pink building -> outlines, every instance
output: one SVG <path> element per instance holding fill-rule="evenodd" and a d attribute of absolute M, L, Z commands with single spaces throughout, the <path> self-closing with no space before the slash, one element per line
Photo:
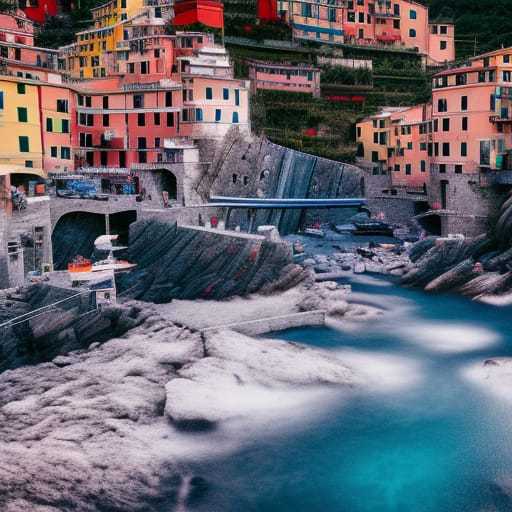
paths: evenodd
<path fill-rule="evenodd" d="M 69 87 L 42 83 L 39 87 L 39 94 L 43 155 L 43 167 L 46 172 L 62 173 L 74 170 L 74 152 L 75 146 L 74 133 L 72 133 L 73 123 L 76 118 L 76 95 Z"/>
<path fill-rule="evenodd" d="M 311 94 L 315 97 L 320 97 L 320 69 L 307 64 L 293 64 L 273 62 L 267 62 L 250 59 L 246 61 L 249 69 L 249 77 L 251 81 L 251 89 L 254 94 L 258 89 L 271 90 L 278 90 L 290 92 L 298 92 Z"/>
<path fill-rule="evenodd" d="M 22 11 L 17 11 L 15 15 L 7 14 L 0 14 L 0 62 L 5 66 L 14 74 L 28 78 L 39 77 L 38 73 L 57 69 L 58 55 L 58 50 L 49 49 L 34 47 L 34 29 L 33 24 Z"/>
<path fill-rule="evenodd" d="M 303 0 L 297 2 L 279 1 L 279 13 L 287 18 L 292 26 L 295 38 L 314 40 L 318 42 L 339 43 L 374 46 L 390 46 L 394 48 L 415 51 L 424 56 L 427 63 L 438 64 L 455 60 L 454 25 L 449 23 L 430 23 L 428 7 L 412 0 L 385 0 L 377 2 L 373 0 L 338 0 L 317 2 L 310 0 Z"/>

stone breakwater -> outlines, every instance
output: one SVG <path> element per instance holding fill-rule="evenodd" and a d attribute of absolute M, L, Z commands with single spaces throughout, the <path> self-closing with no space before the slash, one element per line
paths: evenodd
<path fill-rule="evenodd" d="M 119 290 L 124 295 L 141 300 L 158 303 L 167 302 L 173 299 L 201 299 L 217 300 L 232 296 L 242 296 L 258 292 L 267 294 L 291 288 L 305 279 L 306 274 L 300 266 L 293 264 L 288 244 L 270 242 L 259 236 L 239 234 L 234 232 L 225 232 L 201 228 L 181 227 L 171 224 L 152 220 L 135 222 L 130 228 L 129 258 L 137 264 L 137 269 L 119 280 Z"/>
<path fill-rule="evenodd" d="M 168 507 L 190 499 L 207 484 L 186 470 L 186 459 L 209 455 L 232 437 L 227 434 L 234 421 L 243 428 L 268 415 L 280 422 L 285 420 L 292 411 L 303 410 L 308 400 L 317 399 L 337 387 L 347 390 L 362 383 L 362 379 L 339 359 L 322 351 L 279 341 L 253 339 L 230 331 L 203 334 L 167 320 L 146 304 L 145 321 L 122 337 L 56 357 L 50 362 L 3 372 L 0 380 L 0 508 L 8 512 L 54 512 L 64 510 L 156 511 L 164 498 Z M 126 308 L 140 308 L 140 303 L 128 303 Z M 219 442 L 215 442 L 215 433 L 220 433 Z"/>

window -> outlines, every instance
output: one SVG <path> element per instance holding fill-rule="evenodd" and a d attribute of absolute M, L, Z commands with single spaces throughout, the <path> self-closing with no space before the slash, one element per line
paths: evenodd
<path fill-rule="evenodd" d="M 62 122 L 62 133 L 70 133 L 70 127 L 69 120 L 67 119 L 63 119 Z"/>
<path fill-rule="evenodd" d="M 155 149 L 156 148 L 160 148 L 161 142 L 161 141 L 160 137 L 155 137 L 154 142 Z"/>
<path fill-rule="evenodd" d="M 205 91 L 206 99 L 208 100 L 212 100 L 213 98 L 213 91 L 211 87 L 206 87 L 206 93 Z"/>
<path fill-rule="evenodd" d="M 46 121 L 46 131 L 49 132 L 53 132 L 53 119 L 51 118 L 47 118 Z"/>
<path fill-rule="evenodd" d="M 24 122 L 24 123 L 28 122 L 28 115 L 27 108 L 25 107 L 18 107 L 17 109 L 18 117 L 18 121 L 20 122 Z"/>
<path fill-rule="evenodd" d="M 109 114 L 103 114 L 102 119 L 102 123 L 104 127 L 108 127 L 109 125 Z"/>
<path fill-rule="evenodd" d="M 374 132 L 373 137 L 373 142 L 376 144 L 380 143 L 379 142 L 379 134 L 378 132 Z"/>
<path fill-rule="evenodd" d="M 394 19 L 393 22 L 393 28 L 396 29 L 400 29 L 400 20 L 398 19 Z"/>
<path fill-rule="evenodd" d="M 196 111 L 196 121 L 200 122 L 203 121 L 203 112 L 201 108 L 197 108 Z"/>
<path fill-rule="evenodd" d="M 400 166 L 399 164 L 395 164 L 394 167 L 394 171 L 396 172 L 400 172 Z"/>
<path fill-rule="evenodd" d="M 89 108 L 92 106 L 92 100 L 91 96 L 86 96 L 85 99 L 85 106 Z"/>
<path fill-rule="evenodd" d="M 57 112 L 63 113 L 67 113 L 68 111 L 68 100 L 61 99 L 57 99 Z"/>
<path fill-rule="evenodd" d="M 394 4 L 393 5 L 393 9 L 394 15 L 399 16 L 400 14 L 400 5 L 396 3 Z"/>
<path fill-rule="evenodd" d="M 407 144 L 407 148 L 408 150 L 412 150 L 413 148 L 413 144 L 412 142 L 408 142 Z"/>
<path fill-rule="evenodd" d="M 221 109 L 216 109 L 215 112 L 215 122 L 220 122 L 221 120 L 222 114 Z"/>
<path fill-rule="evenodd" d="M 440 143 L 436 142 L 434 144 L 434 156 L 439 156 L 439 144 Z"/>
<path fill-rule="evenodd" d="M 58 153 L 58 149 L 57 146 L 52 146 L 50 149 L 50 156 L 53 158 L 57 158 Z"/>
<path fill-rule="evenodd" d="M 61 159 L 71 160 L 71 152 L 69 147 L 63 147 L 65 146 L 61 147 Z"/>
<path fill-rule="evenodd" d="M 364 12 L 359 12 L 358 15 L 358 19 L 359 23 L 364 23 L 365 21 L 365 16 Z"/>
<path fill-rule="evenodd" d="M 87 114 L 87 126 L 94 126 L 94 115 L 92 114 Z"/>
<path fill-rule="evenodd" d="M 446 50 L 447 48 L 447 42 L 445 40 L 441 40 L 440 43 L 440 50 Z"/>
<path fill-rule="evenodd" d="M 467 131 L 468 129 L 468 117 L 462 117 L 462 129 L 463 131 Z"/>
<path fill-rule="evenodd" d="M 446 164 L 440 164 L 439 167 L 439 172 L 442 173 L 446 173 Z"/>
<path fill-rule="evenodd" d="M 446 143 L 446 142 L 442 144 L 442 156 L 446 156 L 444 157 L 450 156 L 450 143 Z"/>
<path fill-rule="evenodd" d="M 141 151 L 139 152 L 138 153 L 138 157 L 139 163 L 147 163 L 147 153 L 142 151 Z"/>
<path fill-rule="evenodd" d="M 502 80 L 508 82 L 512 81 L 511 80 L 511 71 L 503 71 L 502 74 Z"/>
<path fill-rule="evenodd" d="M 442 122 L 443 130 L 445 132 L 450 130 L 450 118 L 443 118 Z"/>
<path fill-rule="evenodd" d="M 411 164 L 406 164 L 405 167 L 405 174 L 407 175 L 411 175 L 412 169 Z"/>
<path fill-rule="evenodd" d="M 174 115 L 172 112 L 168 112 L 167 115 L 167 126 L 169 127 L 173 127 L 174 125 Z"/>
<path fill-rule="evenodd" d="M 108 164 L 108 153 L 105 151 L 101 151 L 100 154 L 100 164 L 101 166 L 106 167 Z"/>
<path fill-rule="evenodd" d="M 172 93 L 171 91 L 167 91 L 165 94 L 165 106 L 168 107 L 172 107 L 173 103 L 172 98 Z"/>
<path fill-rule="evenodd" d="M 19 48 L 15 48 L 15 53 L 14 60 L 16 60 L 20 61 L 21 59 L 21 49 Z"/>
<path fill-rule="evenodd" d="M 420 171 L 422 172 L 426 172 L 426 162 L 425 160 L 421 160 L 420 163 Z"/>
<path fill-rule="evenodd" d="M 372 162 L 378 162 L 379 160 L 379 153 L 376 151 L 372 151 Z"/>
<path fill-rule="evenodd" d="M 510 63 L 510 56 L 511 55 L 507 54 L 503 56 L 503 63 L 507 63 L 506 64 Z"/>
<path fill-rule="evenodd" d="M 440 34 L 445 35 L 447 34 L 447 26 L 443 25 L 442 24 L 439 28 L 440 30 Z"/>
<path fill-rule="evenodd" d="M 138 113 L 137 116 L 137 122 L 138 126 L 145 126 L 145 114 L 143 113 Z"/>
<path fill-rule="evenodd" d="M 3 91 L 0 91 L 0 110 L 3 110 L 4 108 L 4 95 Z"/>
<path fill-rule="evenodd" d="M 25 163 L 25 167 L 28 168 L 33 168 L 33 161 L 31 160 L 26 160 Z"/>
<path fill-rule="evenodd" d="M 336 20 L 336 9 L 331 7 L 329 8 L 328 9 L 328 21 L 333 22 L 337 21 Z"/>
<path fill-rule="evenodd" d="M 25 84 L 21 83 L 18 83 L 17 86 L 17 93 L 20 94 L 24 94 L 26 93 L 26 89 Z"/>
<path fill-rule="evenodd" d="M 103 96 L 102 102 L 103 106 L 103 109 L 108 109 L 109 107 L 109 97 L 107 96 Z"/>
<path fill-rule="evenodd" d="M 301 15 L 304 17 L 312 17 L 312 8 L 311 4 L 306 3 L 302 3 L 301 6 Z"/>
<path fill-rule="evenodd" d="M 162 16 L 162 8 L 160 7 L 155 7 L 154 13 L 154 17 L 157 18 L 161 18 Z"/>
<path fill-rule="evenodd" d="M 235 105 L 238 106 L 240 105 L 240 91 L 239 89 L 235 89 Z"/>
<path fill-rule="evenodd" d="M 461 85 L 466 85 L 467 83 L 467 74 L 465 73 L 458 73 L 460 74 L 456 74 L 456 85 L 460 86 Z"/>
<path fill-rule="evenodd" d="M 229 100 L 229 89 L 227 88 L 223 88 L 223 99 L 225 100 Z"/>
<path fill-rule="evenodd" d="M 468 107 L 468 97 L 466 96 L 462 96 L 461 99 L 461 111 L 467 111 Z"/>
<path fill-rule="evenodd" d="M 141 94 L 137 94 L 133 96 L 133 107 L 136 108 L 144 108 L 144 95 Z"/>
<path fill-rule="evenodd" d="M 149 63 L 145 61 L 144 61 L 140 63 L 140 70 L 141 74 L 148 74 L 149 70 Z"/>
<path fill-rule="evenodd" d="M 352 22 L 354 23 L 356 19 L 355 14 L 355 12 L 351 11 L 350 10 L 347 14 L 347 20 L 348 22 Z"/>
<path fill-rule="evenodd" d="M 133 63 L 128 63 L 128 70 L 129 74 L 134 74 L 135 72 L 135 64 Z"/>
<path fill-rule="evenodd" d="M 456 164 L 454 168 L 455 173 L 458 174 L 462 174 L 463 168 L 464 167 L 460 164 Z"/>
<path fill-rule="evenodd" d="M 438 112 L 446 112 L 448 111 L 447 104 L 447 100 L 445 99 L 439 99 L 438 102 Z"/>
<path fill-rule="evenodd" d="M 417 18 L 417 12 L 414 10 L 410 10 L 409 13 L 409 18 L 412 20 L 416 20 Z"/>
<path fill-rule="evenodd" d="M 144 137 L 138 137 L 138 149 L 147 149 L 147 145 L 146 138 Z"/>
<path fill-rule="evenodd" d="M 437 132 L 438 131 L 438 127 L 439 121 L 438 119 L 435 119 L 433 123 L 433 128 L 434 132 Z"/>
<path fill-rule="evenodd" d="M 22 152 L 29 152 L 29 137 L 27 136 L 19 136 L 19 151 Z"/>
<path fill-rule="evenodd" d="M 460 149 L 460 153 L 462 157 L 467 157 L 467 143 L 462 141 Z"/>
<path fill-rule="evenodd" d="M 416 30 L 411 28 L 410 30 L 409 28 L 409 37 L 414 38 L 416 37 Z"/>
<path fill-rule="evenodd" d="M 238 112 L 233 112 L 232 117 L 232 123 L 237 124 L 239 121 L 239 117 Z"/>

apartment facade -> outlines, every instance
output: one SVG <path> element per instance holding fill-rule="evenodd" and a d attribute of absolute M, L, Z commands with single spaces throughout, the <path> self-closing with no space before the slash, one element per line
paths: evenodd
<path fill-rule="evenodd" d="M 482 229 L 492 201 L 492 190 L 509 187 L 512 183 L 512 48 L 505 48 L 470 59 L 466 66 L 444 70 L 434 76 L 431 103 L 412 107 L 393 112 L 384 110 L 376 115 L 366 119 L 356 126 L 361 159 L 388 175 L 390 187 L 405 187 L 411 189 L 423 183 L 427 187 L 429 203 L 435 215 L 440 216 L 446 232 L 463 231 L 474 225 L 476 231 Z"/>
<path fill-rule="evenodd" d="M 305 0 L 297 2 L 278 0 L 277 4 L 278 14 L 290 22 L 295 39 L 313 40 L 324 43 L 336 43 L 399 48 L 406 50 L 416 51 L 423 56 L 428 64 L 436 64 L 453 61 L 455 57 L 454 32 L 454 25 L 450 23 L 429 23 L 429 8 L 411 0 Z"/>
<path fill-rule="evenodd" d="M 290 92 L 298 92 L 311 94 L 315 97 L 320 97 L 320 76 L 321 70 L 317 67 L 306 64 L 294 64 L 273 62 L 269 62 L 254 60 L 247 60 L 252 91 L 254 93 L 258 90 L 278 90 Z"/>

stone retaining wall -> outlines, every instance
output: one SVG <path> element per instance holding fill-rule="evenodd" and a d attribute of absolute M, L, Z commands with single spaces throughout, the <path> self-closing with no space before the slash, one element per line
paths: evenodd
<path fill-rule="evenodd" d="M 320 310 L 312 311 L 272 317 L 264 318 L 227 325 L 210 327 L 203 330 L 203 332 L 209 332 L 224 329 L 230 329 L 245 335 L 254 336 L 294 328 L 312 326 L 321 326 L 325 325 L 325 311 Z"/>

